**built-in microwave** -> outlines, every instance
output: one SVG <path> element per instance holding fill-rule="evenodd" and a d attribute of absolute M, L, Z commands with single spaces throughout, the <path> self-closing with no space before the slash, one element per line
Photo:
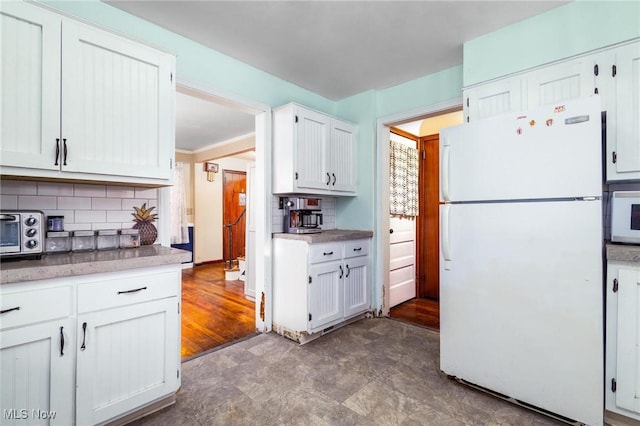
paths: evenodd
<path fill-rule="evenodd" d="M 640 244 L 640 191 L 616 191 L 612 193 L 611 212 L 611 240 L 614 242 Z"/>
<path fill-rule="evenodd" d="M 44 245 L 45 239 L 43 221 L 43 212 L 39 211 L 14 211 L 2 210 L 0 213 L 0 259 L 13 258 L 40 257 L 44 251 Z"/>

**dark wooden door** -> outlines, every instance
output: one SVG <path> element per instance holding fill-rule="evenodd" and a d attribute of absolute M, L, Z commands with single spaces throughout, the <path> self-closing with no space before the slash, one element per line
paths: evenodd
<path fill-rule="evenodd" d="M 439 299 L 439 134 L 419 138 L 418 144 L 420 155 L 419 178 L 419 215 L 417 219 L 416 239 L 417 293 L 417 298 Z"/>
<path fill-rule="evenodd" d="M 224 260 L 235 259 L 245 254 L 245 236 L 246 214 L 243 214 L 246 208 L 246 172 L 227 170 L 223 170 L 223 225 L 233 224 L 232 251 L 230 253 L 229 234 L 228 226 L 224 226 L 223 233 L 223 256 Z"/>

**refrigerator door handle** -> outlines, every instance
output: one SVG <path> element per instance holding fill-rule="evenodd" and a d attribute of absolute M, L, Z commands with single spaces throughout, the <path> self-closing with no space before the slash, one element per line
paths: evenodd
<path fill-rule="evenodd" d="M 441 168 L 442 176 L 441 189 L 442 193 L 443 201 L 451 201 L 449 186 L 450 162 L 450 146 L 446 138 L 443 146 L 442 161 Z"/>
<path fill-rule="evenodd" d="M 450 210 L 451 206 L 446 204 L 442 206 L 441 223 L 441 248 L 443 256 L 444 262 L 444 266 L 443 264 L 445 270 L 450 270 L 451 264 L 451 257 L 450 234 Z"/>

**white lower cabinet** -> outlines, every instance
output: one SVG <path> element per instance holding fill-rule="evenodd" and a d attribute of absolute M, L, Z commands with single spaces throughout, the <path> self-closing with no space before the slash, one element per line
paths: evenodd
<path fill-rule="evenodd" d="M 274 241 L 274 288 L 273 327 L 277 332 L 301 343 L 311 340 L 327 329 L 343 323 L 349 319 L 365 313 L 370 309 L 370 240 L 365 239 L 313 244 L 300 240 L 277 238 Z"/>
<path fill-rule="evenodd" d="M 640 421 L 640 263 L 608 262 L 607 266 L 606 301 L 607 305 L 606 324 L 606 347 L 605 408 L 609 411 L 635 419 Z"/>
<path fill-rule="evenodd" d="M 173 396 L 180 386 L 180 296 L 181 270 L 178 264 L 148 268 L 5 285 L 1 286 L 0 349 L 2 365 L 0 407 L 3 416 L 0 424 L 99 425 L 124 417 Z"/>

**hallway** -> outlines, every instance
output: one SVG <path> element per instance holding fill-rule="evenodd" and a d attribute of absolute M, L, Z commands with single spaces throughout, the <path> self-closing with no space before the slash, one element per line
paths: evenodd
<path fill-rule="evenodd" d="M 224 277 L 223 262 L 196 266 L 182 271 L 182 322 L 181 331 L 182 335 L 181 356 L 183 361 L 201 353 L 248 336 L 255 332 L 255 304 L 244 297 L 244 281 L 225 281 Z"/>

